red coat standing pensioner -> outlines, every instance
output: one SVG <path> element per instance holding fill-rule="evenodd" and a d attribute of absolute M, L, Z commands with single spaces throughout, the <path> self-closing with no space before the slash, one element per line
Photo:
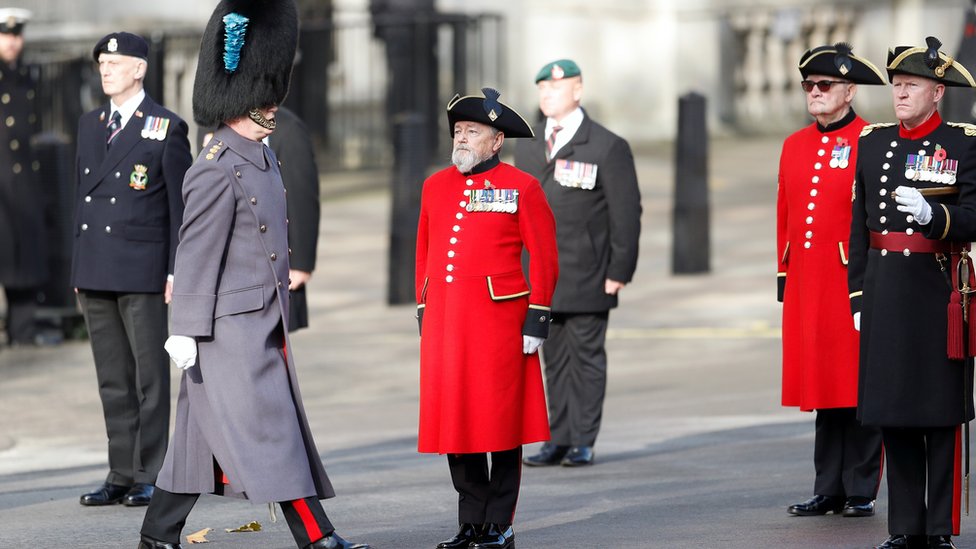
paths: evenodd
<path fill-rule="evenodd" d="M 484 87 L 484 95 L 456 96 L 448 105 L 448 121 L 453 140 L 452 166 L 431 176 L 424 183 L 418 227 L 416 262 L 416 294 L 421 332 L 419 452 L 446 454 L 455 489 L 459 495 L 459 531 L 452 539 L 439 543 L 438 548 L 506 549 L 514 546 L 513 520 L 519 491 L 522 444 L 549 440 L 549 426 L 538 349 L 549 330 L 551 300 L 557 280 L 558 264 L 554 218 L 538 180 L 497 158 L 505 137 L 531 137 L 532 129 L 516 111 L 498 101 L 499 92 Z M 528 284 L 522 268 L 523 248 L 529 252 Z"/>

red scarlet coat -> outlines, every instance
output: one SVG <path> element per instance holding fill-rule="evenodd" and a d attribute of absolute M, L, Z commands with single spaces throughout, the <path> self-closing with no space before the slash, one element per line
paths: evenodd
<path fill-rule="evenodd" d="M 509 450 L 520 445 L 549 439 L 548 419 L 538 354 L 522 354 L 522 333 L 545 336 L 548 332 L 549 307 L 557 279 L 558 265 L 554 218 L 537 179 L 493 157 L 465 176 L 452 166 L 431 176 L 424 183 L 418 229 L 416 264 L 416 293 L 421 325 L 419 452 L 437 453 L 471 453 Z M 502 192 L 518 190 L 516 211 L 468 211 L 469 191 L 492 187 Z M 523 246 L 529 251 L 529 286 L 526 282 L 521 263 Z"/>
<path fill-rule="evenodd" d="M 858 356 L 858 334 L 853 325 L 847 287 L 847 263 L 851 214 L 852 190 L 859 133 L 866 122 L 852 112 L 848 117 L 824 131 L 815 123 L 789 136 L 784 143 L 780 160 L 777 211 L 777 251 L 780 288 L 785 281 L 785 292 L 780 293 L 783 306 L 782 336 L 783 354 L 782 404 L 805 410 L 857 406 Z M 831 157 L 839 138 L 852 148 L 846 162 L 831 168 Z"/>

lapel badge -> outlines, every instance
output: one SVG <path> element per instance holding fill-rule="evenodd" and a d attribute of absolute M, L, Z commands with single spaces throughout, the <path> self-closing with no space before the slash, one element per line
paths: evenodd
<path fill-rule="evenodd" d="M 134 189 L 140 191 L 145 190 L 148 183 L 148 167 L 141 164 L 136 164 L 133 171 L 130 176 L 129 186 Z"/>
<path fill-rule="evenodd" d="M 488 179 L 484 180 L 484 188 L 487 189 L 495 189 L 495 187 Z"/>
<path fill-rule="evenodd" d="M 135 116 L 139 118 L 143 118 L 144 114 L 141 110 L 136 110 L 134 114 L 135 114 Z"/>
<path fill-rule="evenodd" d="M 118 48 L 118 43 L 117 39 L 113 37 L 109 41 L 107 45 L 107 48 L 108 52 L 113 53 L 117 52 Z"/>
<path fill-rule="evenodd" d="M 104 122 L 106 117 L 106 115 L 104 111 L 100 113 L 99 120 L 100 122 Z"/>

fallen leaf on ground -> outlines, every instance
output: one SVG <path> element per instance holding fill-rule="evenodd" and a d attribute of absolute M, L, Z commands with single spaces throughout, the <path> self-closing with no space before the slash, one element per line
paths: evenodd
<path fill-rule="evenodd" d="M 186 539 L 189 544 L 209 543 L 205 536 L 213 530 L 210 528 L 205 528 L 193 533 L 186 536 Z"/>
<path fill-rule="evenodd" d="M 262 529 L 261 525 L 257 521 L 253 521 L 237 528 L 231 529 L 225 529 L 225 531 L 229 533 L 252 532 L 256 532 Z"/>

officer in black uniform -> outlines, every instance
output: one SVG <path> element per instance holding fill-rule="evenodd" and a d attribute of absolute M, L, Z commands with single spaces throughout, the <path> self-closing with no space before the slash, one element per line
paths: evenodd
<path fill-rule="evenodd" d="M 938 49 L 942 43 L 929 36 L 926 47 L 897 47 L 888 53 L 887 70 L 892 89 L 897 124 L 873 124 L 862 129 L 856 168 L 848 270 L 850 297 L 855 326 L 860 329 L 858 416 L 863 425 L 881 427 L 887 462 L 889 536 L 877 549 L 916 548 L 953 549 L 951 535 L 959 533 L 961 424 L 973 418 L 973 367 L 968 357 L 976 348 L 976 319 L 966 291 L 976 283 L 967 250 L 976 237 L 976 126 L 942 121 L 937 108 L 947 86 L 976 87 L 976 82 L 966 68 Z M 968 316 L 969 332 L 963 329 Z"/>
<path fill-rule="evenodd" d="M 172 294 L 172 275 L 183 206 L 181 191 L 184 174 L 192 162 L 185 121 L 148 98 L 143 89 L 149 46 L 142 37 L 120 31 L 103 37 L 92 52 L 99 66 L 103 90 L 111 101 L 80 118 L 77 144 L 75 233 L 71 283 L 76 289 L 91 341 L 107 431 L 110 471 L 102 487 L 81 496 L 81 505 L 105 505 L 121 502 L 130 506 L 147 505 L 166 451 L 170 410 L 169 360 L 163 346 L 167 336 L 167 304 Z"/>
<path fill-rule="evenodd" d="M 631 280 L 636 268 L 639 248 L 641 200 L 633 157 L 628 142 L 591 119 L 580 105 L 583 87 L 581 70 L 573 60 L 563 59 L 546 64 L 536 76 L 540 109 L 547 118 L 534 128 L 535 138 L 518 142 L 514 165 L 539 179 L 557 222 L 559 278 L 552 302 L 552 326 L 543 350 L 551 434 L 552 438 L 537 454 L 523 459 L 529 466 L 584 466 L 594 463 L 593 449 L 600 427 L 607 380 L 606 332 L 610 310 L 618 305 L 618 292 Z"/>
<path fill-rule="evenodd" d="M 25 24 L 30 18 L 30 12 L 18 8 L 0 9 L 0 129 L 0 283 L 4 288 L 7 304 L 6 327 L 9 344 L 33 344 L 36 330 L 34 316 L 38 288 L 47 276 L 44 223 L 42 206 L 44 202 L 38 179 L 39 164 L 33 154 L 30 141 L 40 128 L 35 102 L 37 93 L 26 66 L 21 63 L 20 56 L 24 43 L 22 34 Z"/>

